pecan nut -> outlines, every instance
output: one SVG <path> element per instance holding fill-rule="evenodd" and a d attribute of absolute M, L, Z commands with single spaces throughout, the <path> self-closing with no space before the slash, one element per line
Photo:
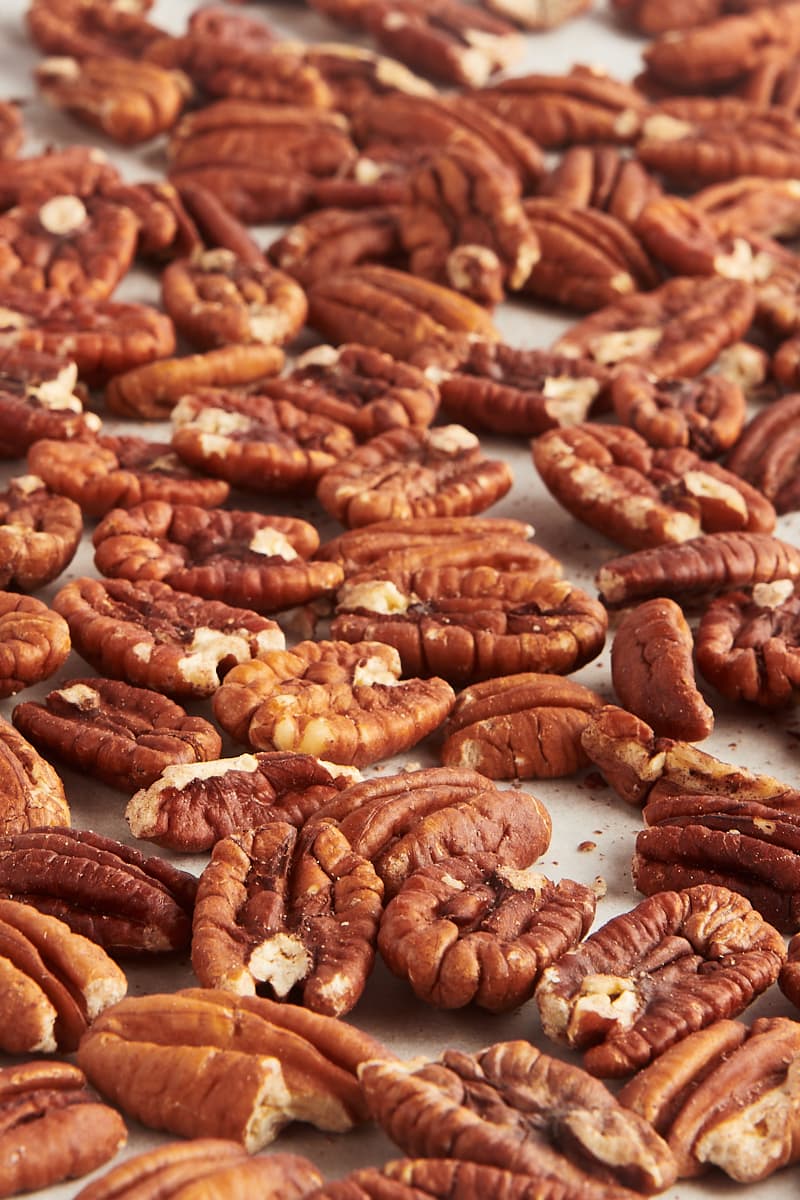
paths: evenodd
<path fill-rule="evenodd" d="M 56 578 L 71 561 L 77 549 L 84 527 L 79 507 L 72 500 L 52 493 L 39 477 L 27 475 L 11 479 L 6 489 L 0 495 L 0 587 L 11 587 L 23 591 L 33 591 Z"/>
<path fill-rule="evenodd" d="M 539 191 L 539 195 L 563 201 L 571 207 L 592 207 L 608 213 L 627 226 L 633 226 L 646 203 L 661 194 L 661 187 L 655 178 L 637 161 L 624 156 L 617 147 L 606 145 L 575 145 L 568 149 L 542 183 Z"/>
<path fill-rule="evenodd" d="M 631 364 L 618 367 L 610 386 L 612 406 L 620 422 L 636 431 L 653 447 L 687 447 L 703 458 L 715 458 L 735 444 L 743 429 L 746 416 L 746 403 L 743 387 L 722 373 L 712 373 L 692 379 L 670 378 L 654 379 L 646 369 Z M 740 474 L 728 461 L 727 469 Z"/>
<path fill-rule="evenodd" d="M 55 356 L 11 348 L 0 351 L 0 456 L 7 458 L 21 457 L 31 445 L 40 439 L 64 440 L 83 436 L 90 437 L 101 428 L 101 420 L 96 414 L 84 412 L 82 398 L 76 393 L 77 379 L 77 363 Z"/>
<path fill-rule="evenodd" d="M 163 32 L 160 28 L 147 20 L 145 14 L 150 6 L 149 0 L 129 0 L 125 3 L 107 3 L 103 0 L 58 0 L 57 5 L 45 0 L 32 0 L 26 16 L 27 27 L 34 41 L 45 53 L 57 55 L 73 55 L 79 59 L 89 56 L 107 57 L 117 55 L 125 55 L 135 59 Z"/>
<path fill-rule="evenodd" d="M 337 271 L 367 263 L 381 263 L 388 266 L 401 266 L 404 258 L 400 236 L 400 206 L 389 202 L 380 205 L 360 207 L 354 211 L 341 207 L 324 207 L 302 218 L 270 245 L 269 252 L 272 261 L 305 288 Z M 369 173 L 362 160 L 355 166 L 356 182 L 334 180 L 330 187 L 358 186 L 358 177 Z"/>
<path fill-rule="evenodd" d="M 779 514 L 800 509 L 800 434 L 798 430 L 798 416 L 800 412 L 800 394 L 782 396 L 756 415 L 745 427 L 726 460 L 727 469 L 739 475 L 761 490 L 774 505 Z"/>
<path fill-rule="evenodd" d="M 68 627 L 61 617 L 36 598 L 0 592 L 0 696 L 12 695 L 24 688 L 50 677 L 67 659 L 71 646 Z"/>
<path fill-rule="evenodd" d="M 3 799 L 0 808 L 0 832 L 4 836 L 40 826 L 70 824 L 70 812 L 62 781 L 53 767 L 5 720 L 0 720 L 0 788 Z"/>

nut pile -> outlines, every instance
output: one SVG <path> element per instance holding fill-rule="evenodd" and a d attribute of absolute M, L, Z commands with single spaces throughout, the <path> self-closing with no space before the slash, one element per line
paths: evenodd
<path fill-rule="evenodd" d="M 789 1195 L 800 1158 L 800 844 L 796 706 L 800 693 L 800 256 L 800 0 L 317 0 L 286 10 L 178 0 L 14 0 L 11 22 L 30 47 L 29 101 L 0 100 L 0 459 L 0 992 L 7 1063 L 0 1063 L 0 1195 L 74 1196 L 66 1184 L 123 1154 L 80 1198 L 262 1195 L 269 1198 L 626 1200 L 679 1185 L 692 1200 L 725 1174 L 762 1196 Z M 572 33 L 608 48 L 620 71 L 573 62 Z"/>

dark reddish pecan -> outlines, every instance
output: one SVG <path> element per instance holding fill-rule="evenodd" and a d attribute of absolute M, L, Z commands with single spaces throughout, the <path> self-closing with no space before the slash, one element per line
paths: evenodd
<path fill-rule="evenodd" d="M 246 394 L 220 389 L 201 388 L 184 397 L 172 410 L 172 446 L 178 456 L 191 466 L 241 487 L 264 493 L 310 491 L 326 469 L 352 452 L 355 441 L 349 429 L 326 416 L 306 411 L 280 396 L 282 385 L 276 381 L 277 398 L 257 390 Z"/>
<path fill-rule="evenodd" d="M 441 723 L 454 703 L 453 689 L 441 678 L 401 680 L 400 656 L 394 648 L 379 642 L 305 641 L 288 651 L 266 651 L 259 660 L 233 668 L 214 697 L 214 713 L 221 726 L 239 741 L 258 749 L 288 750 L 314 754 L 326 760 L 360 766 L 385 758 L 413 747 Z"/>
<path fill-rule="evenodd" d="M 106 1007 L 123 999 L 127 989 L 127 981 L 123 972 L 96 943 L 73 931 L 62 921 L 39 911 L 32 905 L 12 899 L 0 899 L 0 991 L 6 1016 L 0 1039 L 3 1051 L 13 1054 L 72 1052 L 93 1019 Z"/>
<path fill-rule="evenodd" d="M 5 835 L 21 832 L 35 826 L 69 824 L 70 812 L 62 781 L 53 767 L 5 720 L 0 720 L 0 793 L 3 799 L 0 808 L 0 834 Z"/>
<path fill-rule="evenodd" d="M 642 1067 L 687 1034 L 721 1018 L 736 1016 L 776 979 L 787 952 L 779 932 L 763 920 L 746 899 L 725 887 L 701 885 L 680 891 L 660 891 L 628 912 L 611 919 L 577 948 L 566 953 L 545 971 L 535 994 L 546 1035 L 583 1051 L 587 1070 L 602 1076 L 623 1077 Z"/>
<path fill-rule="evenodd" d="M 278 1000 L 286 1000 L 295 989 L 308 1009 L 331 1016 L 344 1016 L 359 1001 L 374 962 L 376 937 L 382 909 L 383 885 L 368 859 L 356 852 L 334 823 L 322 822 L 299 834 L 295 826 L 276 819 L 254 830 L 241 832 L 218 841 L 200 878 L 193 922 L 192 965 L 202 986 L 252 996 L 263 983 Z"/>
<path fill-rule="evenodd" d="M 151 6 L 149 0 L 59 0 L 32 0 L 26 15 L 27 27 L 35 43 L 47 54 L 71 55 L 76 57 L 122 55 L 136 59 L 151 42 L 162 35 L 162 30 L 147 20 L 145 14 Z"/>
<path fill-rule="evenodd" d="M 661 194 L 661 186 L 637 160 L 625 157 L 616 146 L 609 145 L 575 145 L 567 149 L 551 172 L 542 182 L 538 190 L 539 195 L 562 201 L 571 207 L 591 207 L 600 209 L 627 225 L 633 225 L 647 202 Z"/>
<path fill-rule="evenodd" d="M 100 148 L 77 145 L 68 145 L 61 149 L 48 148 L 41 154 L 3 161 L 0 173 L 0 207 L 5 210 L 37 198 L 41 201 L 52 195 L 72 194 L 83 197 L 93 195 L 104 186 L 112 187 L 120 184 L 120 174 Z"/>
<path fill-rule="evenodd" d="M 93 1084 L 126 1112 L 147 1126 L 191 1138 L 210 1137 L 234 1138 L 252 1153 L 271 1141 L 286 1124 L 297 1118 L 330 1132 L 346 1132 L 366 1119 L 367 1111 L 355 1073 L 364 1060 L 390 1055 L 378 1042 L 346 1022 L 262 997 L 243 997 L 207 989 L 187 989 L 170 994 L 128 998 L 101 1015 L 80 1047 L 80 1064 Z"/>
<path fill-rule="evenodd" d="M 608 618 L 602 605 L 572 584 L 554 577 L 547 559 L 524 566 L 503 569 L 501 548 L 496 567 L 486 546 L 465 546 L 459 552 L 475 564 L 447 564 L 446 550 L 433 548 L 429 563 L 403 570 L 399 561 L 390 557 L 348 579 L 339 592 L 331 634 L 352 642 L 373 638 L 397 648 L 406 673 L 418 675 L 441 675 L 457 686 L 514 672 L 537 670 L 566 675 L 597 656 L 604 644 Z"/>
<path fill-rule="evenodd" d="M 743 429 L 746 415 L 745 391 L 738 384 L 721 373 L 708 374 L 691 379 L 671 378 L 654 379 L 645 368 L 632 364 L 621 366 L 614 374 L 610 387 L 611 400 L 618 419 L 638 433 L 653 447 L 687 447 L 703 458 L 713 458 L 734 445 Z"/>
<path fill-rule="evenodd" d="M 751 419 L 726 459 L 726 467 L 757 487 L 772 501 L 778 514 L 800 509 L 800 401 L 800 394 L 795 393 L 778 399 Z"/>
<path fill-rule="evenodd" d="M 144 501 L 155 500 L 214 508 L 224 503 L 231 489 L 224 481 L 211 479 L 189 469 L 173 452 L 169 443 L 154 442 L 134 436 L 104 436 L 65 442 L 43 439 L 32 445 L 28 455 L 28 467 L 54 491 L 73 499 L 87 516 L 101 517 L 115 507 L 131 507 Z"/>
<path fill-rule="evenodd" d="M 23 137 L 22 119 L 19 105 L 12 101 L 1 101 L 0 106 L 0 159 L 14 159 L 22 145 Z"/>
<path fill-rule="evenodd" d="M 160 186 L 175 193 L 198 235 L 193 241 L 186 237 L 184 254 L 199 255 L 205 246 L 231 252 L 245 266 L 260 269 L 266 265 L 265 256 L 242 222 L 238 220 L 213 193 L 199 184 L 189 184 L 182 186 L 179 190 L 166 183 Z"/>
<path fill-rule="evenodd" d="M 624 23 L 638 32 L 652 37 L 664 33 L 704 25 L 722 15 L 726 6 L 726 0 L 660 0 L 612 0 L 612 9 Z"/>
<path fill-rule="evenodd" d="M 0 352 L 0 458 L 21 457 L 30 446 L 39 439 L 53 438 L 62 441 L 71 438 L 91 435 L 99 431 L 102 422 L 96 414 L 83 412 L 83 399 L 76 393 L 77 379 L 77 364 L 64 358 L 35 351 L 10 348 Z"/>
<path fill-rule="evenodd" d="M 775 512 L 769 501 L 740 477 L 684 448 L 654 449 L 632 429 L 621 426 L 586 424 L 545 432 L 532 442 L 533 460 L 547 488 L 572 515 L 616 541 L 635 550 L 694 539 L 704 530 L 711 533 L 735 530 L 768 533 L 775 527 Z"/>
<path fill-rule="evenodd" d="M 474 768 L 491 779 L 556 778 L 571 775 L 590 761 L 581 746 L 580 736 L 593 711 L 602 706 L 603 700 L 587 687 L 555 675 L 528 672 L 498 677 L 466 688 L 460 693 L 443 729 L 442 761 L 446 766 Z"/>
<path fill-rule="evenodd" d="M 22 900 L 42 913 L 57 917 L 74 931 L 98 943 L 111 953 L 165 952 L 188 947 L 191 933 L 191 916 L 197 884 L 195 877 L 156 857 L 146 858 L 137 850 L 95 833 L 51 826 L 0 838 L 0 894 Z"/>
<path fill-rule="evenodd" d="M 699 742 L 710 734 L 714 725 L 714 714 L 698 689 L 694 674 L 692 633 L 680 607 L 672 599 L 657 597 L 632 608 L 624 613 L 616 630 L 611 651 L 612 681 L 621 705 L 646 721 L 658 736 Z"/>
<path fill-rule="evenodd" d="M 379 349 L 422 368 L 433 366 L 450 369 L 465 361 L 475 341 L 499 341 L 500 336 L 491 318 L 483 308 L 453 290 L 392 269 L 378 266 L 363 266 L 343 271 L 333 278 L 319 279 L 308 288 L 309 322 L 327 338 L 336 343 L 356 341 Z"/>
<path fill-rule="evenodd" d="M 778 983 L 781 990 L 794 1006 L 800 1008 L 800 935 L 795 934 L 790 940 L 788 946 L 787 959 L 782 968 L 779 976 Z"/>
<path fill-rule="evenodd" d="M 800 232 L 800 186 L 796 180 L 748 176 L 710 186 L 693 195 L 691 199 L 692 205 L 703 213 L 718 236 L 744 235 L 754 233 L 780 239 L 796 237 Z"/>
<path fill-rule="evenodd" d="M 202 248 L 200 231 L 177 189 L 167 182 L 155 181 L 132 184 L 114 183 L 104 184 L 99 190 L 104 197 L 113 203 L 120 203 L 135 213 L 139 223 L 137 246 L 137 257 L 151 259 L 160 262 L 189 254 Z"/>
<path fill-rule="evenodd" d="M 11 587 L 23 591 L 33 591 L 56 578 L 72 560 L 81 537 L 83 524 L 79 507 L 72 501 L 51 492 L 40 478 L 32 475 L 13 477 L 0 495 L 0 587 Z"/>
<path fill-rule="evenodd" d="M 297 283 L 288 275 L 265 264 L 245 263 L 229 249 L 214 249 L 201 252 L 192 258 L 173 261 L 165 270 L 161 281 L 163 302 L 177 329 L 195 346 L 202 349 L 238 343 L 256 342 L 271 345 L 282 345 L 292 340 L 303 326 L 307 311 L 305 295 Z"/>
<path fill-rule="evenodd" d="M 744 700 L 768 707 L 778 707 L 791 704 L 800 689 L 800 589 L 791 579 L 757 584 L 748 592 L 735 592 L 713 599 L 702 615 L 696 638 L 697 665 L 704 677 L 722 694 L 733 700 Z"/>
<path fill-rule="evenodd" d="M 755 295 L 751 286 L 741 281 L 712 277 L 708 278 L 674 278 L 647 294 L 632 294 L 581 320 L 556 342 L 554 351 L 576 357 L 588 357 L 603 365 L 615 365 L 625 360 L 640 363 L 656 377 L 697 375 L 712 363 L 724 348 L 742 339 L 750 327 L 755 311 Z"/>
<path fill-rule="evenodd" d="M 165 766 L 175 762 L 191 763 L 219 757 L 222 741 L 212 724 L 200 717 L 189 717 L 178 704 L 148 689 L 136 688 L 124 682 L 95 678 L 71 679 L 66 686 L 48 693 L 43 703 L 30 701 L 17 704 L 12 715 L 15 726 L 35 743 L 74 768 L 94 776 L 113 787 L 130 792 L 157 779 Z"/>
<path fill-rule="evenodd" d="M 0 1118 L 3 1130 L 0 1140 L 2 1163 L 0 1170 L 0 1194 L 11 1196 L 53 1186 L 70 1179 L 80 1178 L 103 1165 L 119 1151 L 127 1140 L 127 1128 L 117 1111 L 97 1101 L 86 1085 L 84 1073 L 71 1064 L 56 1062 L 27 1062 L 19 1065 L 0 1068 Z"/>
<path fill-rule="evenodd" d="M 368 1105 L 379 1124 L 407 1154 L 454 1156 L 476 1163 L 509 1169 L 527 1175 L 534 1195 L 541 1186 L 544 1194 L 578 1195 L 589 1200 L 633 1199 L 629 1186 L 646 1193 L 670 1186 L 676 1176 L 676 1164 L 669 1148 L 644 1119 L 619 1105 L 605 1086 L 578 1067 L 547 1056 L 525 1041 L 495 1043 L 474 1055 L 447 1049 L 438 1061 L 422 1066 L 385 1060 L 365 1063 L 359 1072 Z"/>
<path fill-rule="evenodd" d="M 325 509 L 345 526 L 352 528 L 384 520 L 410 519 L 433 516 L 470 516 L 492 506 L 510 490 L 513 480 L 511 469 L 503 460 L 485 457 L 476 435 L 458 424 L 422 429 L 418 427 L 397 428 L 375 436 L 349 456 L 326 470 L 317 486 L 317 497 Z"/>
<path fill-rule="evenodd" d="M 71 648 L 69 629 L 63 619 L 39 599 L 0 591 L 0 696 L 8 696 L 51 676 L 64 663 Z"/>
<path fill-rule="evenodd" d="M 343 580 L 343 571 L 337 564 L 307 561 L 320 542 L 315 527 L 296 517 L 265 516 L 248 510 L 209 510 L 190 504 L 173 505 L 154 499 L 124 510 L 112 510 L 94 531 L 95 563 L 103 575 L 135 581 L 158 579 L 180 591 L 259 612 L 272 612 L 302 604 L 333 591 Z"/>
<path fill-rule="evenodd" d="M 284 647 L 284 635 L 274 620 L 251 611 L 181 593 L 154 579 L 133 583 L 127 581 L 80 578 L 64 586 L 54 597 L 54 606 L 68 621 L 73 645 L 86 660 L 102 673 L 179 697 L 201 697 L 213 694 L 227 669 L 266 650 Z"/>
<path fill-rule="evenodd" d="M 239 1143 L 213 1138 L 196 1138 L 188 1142 L 170 1143 L 139 1154 L 107 1172 L 79 1192 L 76 1200 L 163 1200 L 179 1196 L 186 1189 L 214 1190 L 220 1195 L 257 1194 L 264 1200 L 300 1200 L 321 1183 L 320 1173 L 308 1160 L 293 1154 L 277 1153 L 253 1158 Z"/>
<path fill-rule="evenodd" d="M 351 781 L 349 776 L 355 772 L 324 763 L 310 755 L 274 752 L 264 752 L 196 764 L 167 766 L 157 781 L 134 795 L 127 805 L 125 815 L 133 835 L 182 852 L 198 852 L 211 849 L 218 840 L 245 829 L 253 829 L 272 821 L 288 822 L 298 828 Z"/>
<path fill-rule="evenodd" d="M 596 582 L 604 603 L 612 608 L 657 596 L 667 596 L 682 602 L 751 585 L 785 579 L 795 580 L 800 577 L 800 551 L 792 544 L 767 534 L 742 532 L 703 534 L 679 545 L 666 545 L 636 552 L 610 561 L 598 570 Z"/>
<path fill-rule="evenodd" d="M 378 942 L 381 955 L 393 973 L 408 980 L 417 997 L 439 1008 L 457 1008 L 472 1003 L 493 1012 L 505 1012 L 528 1001 L 544 968 L 583 938 L 593 921 L 596 899 L 590 888 L 566 879 L 557 885 L 532 868 L 520 870 L 502 864 L 494 855 L 456 856 L 418 870 L 406 880 L 387 907 L 381 921 Z"/>
<path fill-rule="evenodd" d="M 379 207 L 369 206 L 354 209 L 324 207 L 308 215 L 292 226 L 269 247 L 269 254 L 276 264 L 306 288 L 317 280 L 324 280 L 332 272 L 366 263 L 380 263 L 395 267 L 403 265 L 404 257 L 400 236 L 400 205 L 386 204 Z"/>

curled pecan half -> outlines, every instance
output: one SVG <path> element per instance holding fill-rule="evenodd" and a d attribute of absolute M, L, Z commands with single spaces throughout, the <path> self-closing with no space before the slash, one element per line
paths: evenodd
<path fill-rule="evenodd" d="M 76 552 L 84 526 L 79 508 L 72 500 L 52 493 L 36 475 L 13 477 L 0 495 L 0 588 L 10 586 L 22 591 L 33 591 L 54 579 L 66 568 Z"/>
<path fill-rule="evenodd" d="M 787 954 L 782 937 L 743 897 L 725 887 L 703 884 L 680 891 L 660 891 L 629 911 L 614 918 L 546 970 L 535 994 L 545 1034 L 583 1051 L 586 1068 L 596 1075 L 616 1077 L 631 1074 L 693 1031 L 723 1017 L 736 1016 L 776 979 Z"/>
<path fill-rule="evenodd" d="M 62 781 L 53 767 L 6 720 L 0 720 L 0 793 L 3 799 L 0 808 L 0 833 L 5 836 L 37 826 L 70 824 L 70 812 Z"/>
<path fill-rule="evenodd" d="M 638 432 L 653 447 L 685 446 L 704 458 L 714 458 L 735 444 L 742 431 L 746 417 L 746 403 L 744 391 L 738 383 L 721 373 L 711 373 L 691 379 L 673 378 L 655 378 L 643 367 L 622 364 L 615 372 L 610 387 L 612 404 L 619 421 Z M 740 474 L 727 462 L 728 469 Z"/>
<path fill-rule="evenodd" d="M 77 364 L 61 357 L 12 348 L 0 351 L 0 458 L 20 458 L 30 446 L 39 439 L 56 439 L 60 441 L 83 436 L 90 437 L 101 428 L 101 420 L 96 414 L 83 412 L 83 400 L 77 393 Z"/>
<path fill-rule="evenodd" d="M 8 696 L 51 676 L 65 662 L 71 647 L 69 629 L 63 619 L 39 599 L 0 591 L 0 696 Z"/>
<path fill-rule="evenodd" d="M 751 419 L 726 459 L 727 468 L 745 479 L 761 490 L 773 503 L 778 513 L 800 510 L 800 430 L 797 423 L 800 412 L 800 393 L 782 396 Z"/>

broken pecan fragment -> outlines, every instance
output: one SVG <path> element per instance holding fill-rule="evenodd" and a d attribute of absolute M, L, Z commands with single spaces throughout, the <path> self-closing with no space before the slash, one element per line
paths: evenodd
<path fill-rule="evenodd" d="M 0 591 L 0 696 L 8 696 L 49 677 L 65 662 L 71 647 L 69 629 L 63 619 L 39 599 Z"/>
<path fill-rule="evenodd" d="M 77 364 L 66 359 L 33 351 L 10 348 L 0 352 L 0 458 L 20 458 L 35 441 L 48 438 L 60 440 L 84 436 L 88 437 L 99 431 L 102 422 L 96 414 L 83 412 L 83 400 L 77 393 Z"/>
<path fill-rule="evenodd" d="M 3 1132 L 0 1136 L 0 1195 L 7 1197 L 51 1187 L 67 1180 L 79 1178 L 102 1166 L 120 1150 L 127 1140 L 127 1130 L 121 1117 L 115 1110 L 97 1101 L 87 1087 L 84 1074 L 74 1065 L 58 1062 L 27 1062 L 0 1068 L 0 1120 Z"/>
<path fill-rule="evenodd" d="M 776 979 L 787 954 L 782 937 L 743 897 L 725 887 L 703 884 L 680 891 L 661 891 L 609 922 L 545 971 L 535 994 L 546 1036 L 583 1051 L 586 1068 L 595 1075 L 617 1077 L 633 1073 L 693 1031 L 723 1017 L 736 1016 Z"/>
<path fill-rule="evenodd" d="M 0 833 L 4 836 L 40 826 L 70 824 L 70 812 L 62 781 L 53 767 L 5 720 L 0 720 L 0 793 L 2 800 L 0 807 Z"/>
<path fill-rule="evenodd" d="M 292 1005 L 207 989 L 187 989 L 170 994 L 130 998 L 104 1012 L 81 1043 L 79 1063 L 95 1087 L 143 1125 L 183 1136 L 233 1138 L 252 1153 L 272 1141 L 280 1130 L 292 1120 L 306 1121 L 329 1132 L 347 1132 L 368 1116 L 355 1074 L 359 1063 L 389 1054 L 378 1042 L 345 1022 Z M 158 1080 L 158 1087 L 143 1086 L 146 1078 Z"/>
<path fill-rule="evenodd" d="M 746 399 L 741 385 L 721 373 L 711 373 L 692 379 L 652 377 L 644 367 L 624 364 L 616 370 L 610 386 L 612 404 L 619 421 L 633 429 L 653 447 L 687 447 L 703 458 L 714 458 L 735 444 L 742 431 L 746 416 Z M 728 461 L 726 467 L 739 474 Z"/>
<path fill-rule="evenodd" d="M 407 979 L 417 997 L 439 1008 L 457 1008 L 473 1003 L 492 1012 L 509 1011 L 530 999 L 544 967 L 577 944 L 588 930 L 594 917 L 596 898 L 590 887 L 565 879 L 557 885 L 532 868 L 520 870 L 505 865 L 493 855 L 479 854 L 444 859 L 409 876 L 388 905 L 381 920 L 378 943 L 382 957 L 394 974 Z"/>
<path fill-rule="evenodd" d="M 782 396 L 753 417 L 728 455 L 726 461 L 727 468 L 760 489 L 774 505 L 778 514 L 800 509 L 800 427 L 798 420 L 800 413 L 800 393 Z"/>
<path fill-rule="evenodd" d="M 22 591 L 33 591 L 56 578 L 72 560 L 81 537 L 83 524 L 79 507 L 72 501 L 51 492 L 40 478 L 33 475 L 13 477 L 0 495 L 0 588 L 12 587 Z"/>
<path fill-rule="evenodd" d="M 93 832 L 53 826 L 0 837 L 0 896 L 24 900 L 26 906 L 64 922 L 72 931 L 97 943 L 112 954 L 161 953 L 188 947 L 191 934 L 191 917 L 197 885 L 195 876 L 177 869 L 160 857 L 144 857 L 139 851 Z"/>
<path fill-rule="evenodd" d="M 767 707 L 777 707 L 791 703 L 800 690 L 800 590 L 791 579 L 756 585 L 748 592 L 734 592 L 715 598 L 703 612 L 696 636 L 696 653 L 698 668 L 709 682 L 729 699 L 744 700 Z"/>
<path fill-rule="evenodd" d="M 120 790 L 132 792 L 158 778 L 164 766 L 177 762 L 190 763 L 219 757 L 222 741 L 213 725 L 200 717 L 189 717 L 178 704 L 147 689 L 134 687 L 124 682 L 97 678 L 71 679 L 64 687 L 49 692 L 42 703 L 31 701 L 17 704 L 12 714 L 14 725 L 36 744 L 77 770 L 87 773 Z"/>

